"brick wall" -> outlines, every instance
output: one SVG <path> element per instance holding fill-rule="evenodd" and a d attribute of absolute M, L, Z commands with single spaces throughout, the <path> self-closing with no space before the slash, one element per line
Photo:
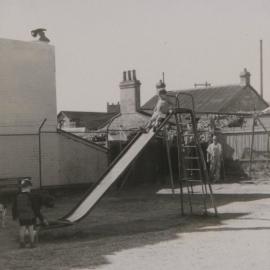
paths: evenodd
<path fill-rule="evenodd" d="M 132 71 L 131 70 L 123 72 L 123 80 L 120 84 L 120 110 L 121 114 L 126 114 L 133 113 L 137 112 L 140 108 L 140 86 L 141 84 L 139 80 L 137 80 L 136 75 L 136 71 L 134 70 Z"/>
<path fill-rule="evenodd" d="M 120 90 L 120 107 L 121 113 L 125 114 L 132 113 L 136 112 L 140 107 L 140 91 L 139 87 L 135 86 L 134 87 L 126 88 Z M 132 83 L 132 87 L 134 85 L 133 81 Z M 124 84 L 122 84 L 122 87 L 124 87 Z"/>

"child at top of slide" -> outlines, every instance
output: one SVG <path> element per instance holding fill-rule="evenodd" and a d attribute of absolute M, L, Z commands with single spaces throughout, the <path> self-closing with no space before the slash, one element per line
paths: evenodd
<path fill-rule="evenodd" d="M 173 107 L 173 105 L 168 99 L 167 95 L 166 87 L 165 83 L 160 80 L 157 84 L 156 86 L 158 94 L 158 99 L 152 115 L 151 118 L 144 128 L 147 133 L 153 126 L 156 129 L 162 122 L 166 117 L 166 116 L 170 111 Z"/>

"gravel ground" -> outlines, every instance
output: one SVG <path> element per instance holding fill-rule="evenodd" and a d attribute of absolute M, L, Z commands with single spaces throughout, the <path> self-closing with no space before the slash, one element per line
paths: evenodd
<path fill-rule="evenodd" d="M 180 212 L 179 195 L 172 196 L 170 189 L 162 189 L 156 194 L 157 189 L 141 187 L 131 191 L 112 192 L 103 199 L 87 218 L 77 225 L 67 228 L 41 232 L 41 241 L 38 247 L 34 249 L 19 249 L 17 241 L 17 224 L 12 221 L 9 213 L 7 223 L 8 227 L 0 230 L 0 270 L 26 269 L 59 270 L 112 269 L 116 270 L 139 269 L 176 269 L 195 270 L 199 269 L 216 270 L 235 269 L 240 270 L 257 269 L 261 270 L 270 269 L 270 259 L 269 254 L 270 238 L 267 233 L 270 228 L 270 184 L 266 181 L 247 182 L 228 184 L 217 184 L 213 186 L 219 213 L 219 218 L 212 215 L 205 216 L 201 214 L 202 204 L 201 197 L 196 188 L 193 197 L 195 215 L 181 217 Z M 63 216 L 82 195 L 81 191 L 73 194 L 65 194 L 57 197 L 55 210 L 45 210 L 45 214 L 51 219 Z M 188 213 L 188 204 L 184 206 Z"/>

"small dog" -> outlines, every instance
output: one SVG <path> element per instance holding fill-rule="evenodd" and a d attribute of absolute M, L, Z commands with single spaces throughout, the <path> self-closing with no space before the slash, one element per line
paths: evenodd
<path fill-rule="evenodd" d="M 6 217 L 7 211 L 7 207 L 4 203 L 0 203 L 0 213 L 1 223 L 1 227 L 3 228 L 5 227 Z"/>

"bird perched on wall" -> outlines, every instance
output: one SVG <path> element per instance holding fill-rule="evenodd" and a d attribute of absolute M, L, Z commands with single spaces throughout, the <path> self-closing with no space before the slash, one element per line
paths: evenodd
<path fill-rule="evenodd" d="M 39 41 L 45 42 L 49 43 L 50 41 L 51 40 L 47 38 L 45 34 L 46 29 L 42 28 L 39 28 L 31 31 L 31 35 L 34 37 L 38 37 L 37 36 L 39 37 Z"/>

